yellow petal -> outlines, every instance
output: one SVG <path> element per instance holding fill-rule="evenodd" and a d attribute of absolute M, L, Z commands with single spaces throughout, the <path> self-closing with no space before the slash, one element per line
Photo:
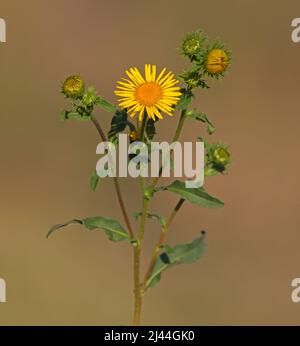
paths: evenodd
<path fill-rule="evenodd" d="M 139 114 L 139 121 L 141 122 L 143 118 L 145 107 L 146 106 L 142 106 L 142 107 Z"/>
<path fill-rule="evenodd" d="M 163 76 L 166 70 L 166 68 L 163 68 L 163 69 L 160 73 L 157 79 L 156 80 L 157 84 Z"/>
<path fill-rule="evenodd" d="M 127 69 L 125 72 L 135 85 L 138 85 L 139 84 L 138 81 L 135 76 L 133 76 Z"/>
<path fill-rule="evenodd" d="M 163 119 L 163 117 L 159 111 L 156 107 L 153 107 L 154 114 L 158 117 L 156 118 Z"/>
<path fill-rule="evenodd" d="M 138 68 L 130 68 L 130 71 L 131 73 L 135 78 L 138 82 L 140 84 L 144 83 L 145 82 L 144 80 L 137 69 Z"/>
<path fill-rule="evenodd" d="M 150 64 L 145 64 L 145 78 L 147 82 L 151 82 L 151 75 L 150 68 Z"/>
<path fill-rule="evenodd" d="M 152 65 L 152 81 L 154 82 L 156 78 L 156 65 Z"/>
<path fill-rule="evenodd" d="M 161 79 L 160 80 L 160 81 L 158 82 L 161 86 L 165 80 L 168 79 L 168 78 L 171 74 L 171 72 L 168 72 L 166 76 L 165 76 Z"/>
<path fill-rule="evenodd" d="M 154 121 L 155 119 L 154 112 L 153 111 L 153 107 L 152 106 L 150 107 L 146 106 L 146 110 L 147 110 L 148 117 L 151 117 Z"/>

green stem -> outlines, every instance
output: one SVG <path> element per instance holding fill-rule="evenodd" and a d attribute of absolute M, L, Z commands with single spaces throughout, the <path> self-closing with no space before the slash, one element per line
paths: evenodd
<path fill-rule="evenodd" d="M 118 178 L 114 177 L 113 179 L 116 192 L 118 200 L 128 231 L 129 236 L 132 241 L 134 239 L 134 235 L 128 215 L 122 195 Z M 96 118 L 92 115 L 91 116 L 91 120 L 94 125 L 96 128 L 102 140 L 102 141 L 106 142 L 107 140 L 106 136 L 100 124 Z"/>
<path fill-rule="evenodd" d="M 149 278 L 150 277 L 154 266 L 158 255 L 169 231 L 170 227 L 171 224 L 174 218 L 184 203 L 186 199 L 180 199 L 177 203 L 169 217 L 166 223 L 166 224 L 162 229 L 159 240 L 158 241 L 152 254 L 151 259 L 142 284 L 141 287 L 143 293 L 146 289 L 147 282 Z"/>
<path fill-rule="evenodd" d="M 147 198 L 145 198 L 145 193 L 146 189 L 145 178 L 141 176 L 140 178 L 142 201 L 142 214 L 141 219 L 140 228 L 136 245 L 134 251 L 134 283 L 135 287 L 134 291 L 135 297 L 134 310 L 134 314 L 133 325 L 140 325 L 142 302 L 142 294 L 140 276 L 140 261 L 142 246 L 145 230 L 146 219 L 148 210 L 148 204 L 149 202 Z M 142 122 L 140 130 L 139 139 L 140 141 L 144 141 L 145 135 L 145 131 L 147 120 L 147 115 L 145 112 Z"/>
<path fill-rule="evenodd" d="M 134 312 L 133 325 L 138 326 L 140 323 L 141 316 L 142 298 L 140 282 L 140 250 L 141 250 L 139 245 L 137 241 L 134 247 L 134 299 Z"/>
<path fill-rule="evenodd" d="M 173 138 L 172 142 L 176 142 L 179 138 L 183 128 L 184 122 L 186 118 L 186 116 L 185 115 L 187 110 L 185 109 L 183 110 L 182 111 L 180 117 L 175 134 Z"/>
<path fill-rule="evenodd" d="M 146 285 L 149 278 L 151 274 L 161 248 L 167 235 L 169 231 L 170 226 L 174 218 L 186 200 L 180 198 L 175 207 L 167 220 L 166 225 L 162 229 L 159 240 L 158 241 L 152 254 L 152 256 L 141 287 L 143 293 L 146 289 Z M 181 134 L 186 117 L 185 116 L 187 109 L 181 111 L 180 118 L 172 142 L 177 142 Z M 155 188 L 161 176 L 162 170 L 163 167 L 161 165 L 158 177 L 154 179 L 152 183 L 151 188 Z"/>
<path fill-rule="evenodd" d="M 181 134 L 186 117 L 185 114 L 187 110 L 185 108 L 183 111 L 182 109 L 179 120 L 176 130 L 176 131 L 172 140 L 172 142 L 177 142 Z M 162 164 L 159 170 L 159 174 L 158 177 L 154 178 L 152 182 L 151 187 L 153 189 L 155 188 L 159 180 L 160 180 L 163 169 L 163 168 Z"/>

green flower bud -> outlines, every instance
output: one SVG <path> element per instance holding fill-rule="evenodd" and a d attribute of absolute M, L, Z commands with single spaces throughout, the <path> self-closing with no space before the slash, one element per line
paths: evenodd
<path fill-rule="evenodd" d="M 202 47 L 203 42 L 206 38 L 201 36 L 203 35 L 198 31 L 194 31 L 196 32 L 189 33 L 184 40 L 183 40 L 181 49 L 183 55 L 188 57 L 192 60 L 194 60 L 195 56 L 199 53 Z"/>
<path fill-rule="evenodd" d="M 81 98 L 84 92 L 85 87 L 84 86 L 84 82 L 80 76 L 71 76 L 67 78 L 63 84 L 62 89 L 63 94 L 68 98 L 77 99 Z"/>
<path fill-rule="evenodd" d="M 225 168 L 228 163 L 229 163 L 230 159 L 230 154 L 226 148 L 219 146 L 213 152 L 213 161 L 216 166 L 220 166 Z"/>

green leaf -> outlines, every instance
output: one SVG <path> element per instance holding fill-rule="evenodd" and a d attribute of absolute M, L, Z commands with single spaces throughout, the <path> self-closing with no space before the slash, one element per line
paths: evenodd
<path fill-rule="evenodd" d="M 190 243 L 176 245 L 175 247 L 167 246 L 169 245 L 164 246 L 163 251 L 159 256 L 156 261 L 153 267 L 151 274 L 148 279 L 146 283 L 146 288 L 150 287 L 152 288 L 160 281 L 162 273 L 167 269 L 177 264 L 192 263 L 199 259 L 202 256 L 206 249 L 206 244 L 204 240 L 205 236 L 203 231 L 200 236 Z"/>
<path fill-rule="evenodd" d="M 82 112 L 76 111 L 77 110 L 71 111 L 70 111 L 65 110 L 61 111 L 61 118 L 64 120 L 69 120 L 67 119 L 83 121 L 90 120 L 90 115 L 86 114 Z M 79 106 L 78 109 L 79 111 Z"/>
<path fill-rule="evenodd" d="M 49 238 L 52 233 L 53 233 L 61 228 L 65 227 L 71 224 L 83 224 L 82 220 L 78 219 L 75 219 L 71 220 L 65 223 L 61 224 L 57 224 L 51 227 L 49 231 L 48 232 L 46 237 Z"/>
<path fill-rule="evenodd" d="M 127 121 L 127 125 L 128 127 L 131 132 L 136 131 L 136 128 L 134 124 L 133 124 L 129 121 Z"/>
<path fill-rule="evenodd" d="M 180 99 L 175 108 L 177 110 L 182 110 L 186 109 L 191 102 L 194 95 L 190 89 L 185 89 L 183 88 L 179 91 L 181 92 L 181 96 Z"/>
<path fill-rule="evenodd" d="M 155 220 L 159 222 L 164 229 L 166 226 L 166 221 L 164 217 L 158 214 L 151 213 L 147 213 L 147 217 L 151 219 Z M 133 215 L 136 219 L 137 221 L 138 219 L 138 218 L 142 216 L 142 212 L 134 212 Z"/>
<path fill-rule="evenodd" d="M 146 134 L 149 140 L 152 140 L 156 133 L 155 122 L 157 121 L 155 121 L 151 118 L 152 119 L 148 119 L 146 126 Z"/>
<path fill-rule="evenodd" d="M 195 110 L 191 111 L 187 111 L 185 114 L 186 117 L 190 119 L 194 119 L 202 122 L 206 124 L 207 126 L 207 131 L 209 134 L 213 134 L 215 130 L 215 128 L 213 124 L 211 123 L 206 114 L 202 112 L 198 112 Z"/>
<path fill-rule="evenodd" d="M 113 219 L 108 218 L 99 216 L 91 217 L 83 219 L 74 219 L 63 224 L 59 224 L 55 225 L 51 228 L 47 234 L 47 238 L 54 232 L 58 230 L 71 224 L 75 223 L 83 225 L 87 230 L 103 229 L 111 241 L 121 241 L 128 240 L 129 238 L 127 233 L 124 229 L 119 223 L 119 222 Z"/>
<path fill-rule="evenodd" d="M 101 97 L 99 97 L 97 101 L 97 104 L 104 110 L 108 112 L 112 112 L 110 113 L 116 112 L 116 106 L 111 103 L 103 98 Z"/>
<path fill-rule="evenodd" d="M 124 110 L 117 110 L 115 114 L 112 119 L 111 124 L 111 128 L 108 134 L 108 137 L 109 141 L 115 144 L 118 143 L 118 134 L 124 130 L 128 124 L 127 117 L 128 116 L 126 111 Z"/>
<path fill-rule="evenodd" d="M 91 176 L 90 181 L 90 186 L 93 191 L 97 190 L 96 189 L 100 178 L 97 173 L 96 170 L 94 170 Z"/>
<path fill-rule="evenodd" d="M 209 195 L 203 188 L 204 187 L 198 188 L 186 188 L 184 182 L 176 180 L 173 183 L 163 189 L 173 192 L 192 203 L 203 207 L 210 208 L 216 208 L 223 207 L 224 203 L 220 200 L 216 198 Z"/>

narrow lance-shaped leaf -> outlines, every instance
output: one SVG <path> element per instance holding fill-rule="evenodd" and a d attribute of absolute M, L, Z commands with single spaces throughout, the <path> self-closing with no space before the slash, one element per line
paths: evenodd
<path fill-rule="evenodd" d="M 83 225 L 87 230 L 103 229 L 111 241 L 119 241 L 128 240 L 129 238 L 127 233 L 124 229 L 119 222 L 113 219 L 99 216 L 95 217 L 90 217 L 82 219 L 74 219 L 65 223 L 61 224 L 54 225 L 47 234 L 47 239 L 51 235 L 56 231 L 69 225 L 75 223 Z"/>
<path fill-rule="evenodd" d="M 93 191 L 95 191 L 97 187 L 100 177 L 98 175 L 96 170 L 94 170 L 91 176 L 90 181 L 90 186 Z"/>
<path fill-rule="evenodd" d="M 206 246 L 204 232 L 202 232 L 201 235 L 190 243 L 176 245 L 175 247 L 167 246 L 169 245 L 164 246 L 163 251 L 158 257 L 153 267 L 151 274 L 148 279 L 146 283 L 146 288 L 150 287 L 152 288 L 160 281 L 162 273 L 167 269 L 177 264 L 192 263 L 199 259 L 202 256 L 206 249 Z"/>
<path fill-rule="evenodd" d="M 112 119 L 111 124 L 111 128 L 108 134 L 108 138 L 110 142 L 115 143 L 119 142 L 118 141 L 118 134 L 124 130 L 128 124 L 127 117 L 127 112 L 124 110 L 117 110 L 115 114 Z"/>
<path fill-rule="evenodd" d="M 99 97 L 97 101 L 98 105 L 104 110 L 108 112 L 111 112 L 112 113 L 116 111 L 116 106 L 111 103 L 103 98 L 101 97 Z"/>
<path fill-rule="evenodd" d="M 147 213 L 147 218 L 149 218 L 155 220 L 159 222 L 163 228 L 166 227 L 166 221 L 164 217 L 158 214 L 152 213 Z M 136 219 L 137 221 L 138 219 L 138 218 L 142 216 L 142 212 L 134 212 L 133 215 Z"/>
<path fill-rule="evenodd" d="M 201 112 L 198 112 L 195 110 L 191 111 L 187 111 L 185 115 L 186 117 L 190 119 L 194 119 L 202 122 L 206 124 L 207 126 L 207 131 L 209 134 L 213 134 L 215 130 L 215 126 L 212 123 L 208 118 L 208 117 L 205 113 Z"/>
<path fill-rule="evenodd" d="M 186 188 L 184 182 L 176 180 L 173 183 L 166 187 L 164 189 L 174 193 L 194 204 L 204 207 L 209 208 L 217 208 L 222 207 L 224 206 L 224 202 L 208 194 L 203 188 L 204 187 L 198 188 Z"/>
<path fill-rule="evenodd" d="M 153 119 L 148 119 L 146 126 L 146 134 L 149 140 L 152 140 L 156 133 L 155 122 Z"/>

